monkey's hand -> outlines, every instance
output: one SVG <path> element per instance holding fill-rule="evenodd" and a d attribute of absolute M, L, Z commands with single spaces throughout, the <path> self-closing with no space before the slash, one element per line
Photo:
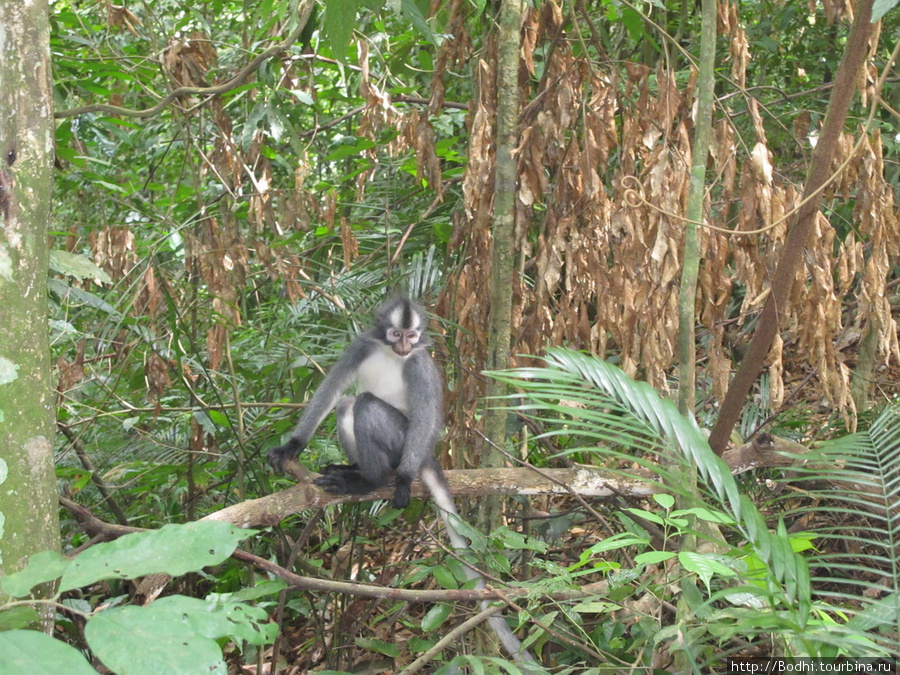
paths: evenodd
<path fill-rule="evenodd" d="M 267 454 L 267 463 L 276 471 L 282 473 L 285 471 L 285 462 L 292 459 L 296 458 L 304 448 L 303 444 L 293 438 L 283 445 L 269 450 Z"/>

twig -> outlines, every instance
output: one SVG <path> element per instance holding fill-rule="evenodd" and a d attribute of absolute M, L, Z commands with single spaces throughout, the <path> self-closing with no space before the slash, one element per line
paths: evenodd
<path fill-rule="evenodd" d="M 503 606 L 490 606 L 464 622 L 460 624 L 440 640 L 431 648 L 423 654 L 405 669 L 401 671 L 398 675 L 413 675 L 417 673 L 435 657 L 439 653 L 448 646 L 455 640 L 503 609 Z"/>

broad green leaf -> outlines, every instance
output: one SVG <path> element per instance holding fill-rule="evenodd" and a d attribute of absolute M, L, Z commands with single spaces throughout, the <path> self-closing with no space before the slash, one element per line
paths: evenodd
<path fill-rule="evenodd" d="M 29 606 L 16 606 L 8 609 L 0 610 L 0 631 L 7 631 L 15 629 L 23 629 L 37 624 L 40 620 L 40 616 L 34 608 Z"/>
<path fill-rule="evenodd" d="M 400 11 L 421 34 L 431 43 L 436 44 L 434 36 L 424 16 L 419 8 L 413 0 L 401 0 L 400 7 Z"/>
<path fill-rule="evenodd" d="M 898 0 L 874 0 L 871 19 L 873 23 L 882 18 L 885 14 L 896 6 Z"/>
<path fill-rule="evenodd" d="M 643 509 L 640 509 L 629 507 L 624 510 L 633 514 L 639 518 L 660 525 L 664 525 L 664 521 L 662 517 L 652 512 L 647 511 Z"/>
<path fill-rule="evenodd" d="M 71 563 L 59 553 L 55 551 L 42 551 L 31 556 L 25 568 L 17 573 L 11 574 L 0 579 L 0 585 L 5 593 L 13 597 L 20 598 L 28 596 L 32 588 L 37 585 L 58 579 Z"/>
<path fill-rule="evenodd" d="M 212 521 L 201 521 L 179 525 L 166 525 L 158 530 L 126 535 L 112 542 L 99 544 L 88 549 L 73 560 L 63 574 L 60 588 L 61 592 L 84 586 L 103 579 L 129 579 L 153 573 L 164 573 L 176 576 L 222 562 L 232 553 L 239 542 L 254 534 L 253 530 L 241 530 L 228 523 Z"/>
<path fill-rule="evenodd" d="M 323 31 L 331 47 L 333 55 L 340 62 L 345 62 L 353 30 L 356 25 L 356 16 L 359 5 L 359 0 L 325 0 L 325 12 L 323 20 Z"/>
<path fill-rule="evenodd" d="M 85 256 L 60 250 L 54 249 L 49 252 L 49 265 L 55 271 L 61 274 L 73 277 L 79 280 L 93 280 L 99 283 L 112 284 L 112 280 L 108 274 Z"/>
<path fill-rule="evenodd" d="M 663 508 L 667 510 L 672 508 L 675 502 L 675 498 L 671 495 L 664 493 L 658 493 L 652 495 L 653 499 Z"/>
<path fill-rule="evenodd" d="M 354 643 L 361 648 L 380 653 L 391 658 L 395 658 L 399 656 L 399 648 L 395 645 L 385 641 L 372 638 L 357 638 Z"/>
<path fill-rule="evenodd" d="M 731 577 L 738 576 L 735 570 L 716 560 L 716 556 L 712 554 L 706 554 L 689 551 L 683 551 L 678 553 L 678 559 L 682 566 L 687 570 L 695 573 L 702 579 L 709 590 L 709 583 L 713 576 Z"/>
<path fill-rule="evenodd" d="M 733 525 L 735 520 L 728 515 L 719 511 L 714 511 L 704 507 L 692 507 L 692 508 L 673 511 L 670 516 L 675 517 L 685 515 L 693 515 L 701 520 L 720 524 Z"/>
<path fill-rule="evenodd" d="M 218 602 L 214 600 L 193 598 L 179 595 L 175 595 L 159 599 L 144 607 L 158 622 L 181 622 L 185 629 L 210 639 L 228 638 L 236 642 L 244 641 L 257 646 L 273 642 L 278 632 L 277 625 L 270 623 L 266 612 L 260 608 L 237 602 Z"/>
<path fill-rule="evenodd" d="M 97 671 L 92 668 L 85 658 L 76 648 L 40 632 L 24 630 L 0 631 L 0 672 L 5 675 L 96 675 Z"/>
<path fill-rule="evenodd" d="M 435 630 L 449 617 L 452 611 L 452 605 L 445 603 L 440 603 L 433 606 L 426 614 L 423 618 L 421 623 L 423 631 L 428 632 Z"/>
<path fill-rule="evenodd" d="M 247 602 L 278 593 L 288 586 L 282 579 L 273 579 L 260 582 L 251 587 L 243 588 L 233 593 L 221 594 L 212 594 L 206 599 L 224 602 Z"/>
<path fill-rule="evenodd" d="M 432 569 L 432 573 L 440 586 L 442 588 L 450 590 L 459 588 L 459 586 L 455 576 L 452 573 L 447 567 L 436 567 Z"/>
<path fill-rule="evenodd" d="M 593 554 L 622 548 L 633 545 L 638 546 L 646 546 L 648 543 L 648 539 L 639 537 L 633 533 L 624 532 L 608 537 L 587 549 L 586 553 Z"/>
<path fill-rule="evenodd" d="M 529 550 L 541 552 L 547 551 L 548 545 L 546 542 L 534 537 L 528 537 L 518 532 L 513 531 L 506 527 L 500 527 L 492 532 L 492 536 L 499 540 L 504 550 Z"/>
<path fill-rule="evenodd" d="M 359 139 L 354 142 L 340 145 L 335 150 L 325 157 L 325 161 L 333 161 L 344 158 L 357 155 L 364 151 L 375 147 L 376 143 L 370 139 Z"/>
<path fill-rule="evenodd" d="M 410 652 L 416 654 L 426 652 L 434 646 L 435 642 L 434 640 L 429 640 L 416 636 L 411 636 L 408 641 L 407 646 Z"/>
<path fill-rule="evenodd" d="M 580 613 L 603 614 L 607 614 L 618 610 L 621 608 L 618 604 L 604 601 L 584 601 L 572 607 L 572 611 Z"/>
<path fill-rule="evenodd" d="M 119 675 L 159 675 L 163 673 L 203 673 L 213 675 L 227 675 L 227 669 L 220 648 L 214 639 L 199 634 L 190 627 L 184 618 L 153 610 L 154 605 L 169 598 L 165 598 L 145 607 L 128 606 L 115 608 L 101 613 L 90 620 L 85 629 L 85 636 L 91 648 L 104 664 Z"/>
<path fill-rule="evenodd" d="M 634 560 L 636 564 L 641 565 L 655 564 L 673 558 L 677 553 L 670 551 L 649 551 L 637 555 Z"/>

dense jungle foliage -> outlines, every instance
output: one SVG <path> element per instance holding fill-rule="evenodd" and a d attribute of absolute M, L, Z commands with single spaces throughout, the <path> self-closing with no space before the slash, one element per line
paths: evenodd
<path fill-rule="evenodd" d="M 58 463 L 64 552 L 100 550 L 79 576 L 56 558 L 32 582 L 62 579 L 55 635 L 97 666 L 121 673 L 176 672 L 187 662 L 228 673 L 362 672 L 520 672 L 484 635 L 453 633 L 475 610 L 458 555 L 446 549 L 433 509 L 418 501 L 401 513 L 383 501 L 308 507 L 284 519 L 254 514 L 253 531 L 169 529 L 292 486 L 265 465 L 265 451 L 283 442 L 320 379 L 385 294 L 399 288 L 423 300 L 433 313 L 434 355 L 446 373 L 448 426 L 439 454 L 445 468 L 477 468 L 484 444 L 480 422 L 488 405 L 508 408 L 508 459 L 549 470 L 590 464 L 608 472 L 600 490 L 515 495 L 507 500 L 502 527 L 481 532 L 463 499 L 474 561 L 504 595 L 507 619 L 548 672 L 717 672 L 729 659 L 759 657 L 895 658 L 900 649 L 900 410 L 896 403 L 900 378 L 900 223 L 894 202 L 900 179 L 895 10 L 876 23 L 789 306 L 779 308 L 780 328 L 732 438 L 735 447 L 777 436 L 797 453 L 742 473 L 705 439 L 755 329 L 798 206 L 850 29 L 861 2 L 719 1 L 716 11 L 715 107 L 707 168 L 696 312 L 696 419 L 682 417 L 669 400 L 677 386 L 677 311 L 694 132 L 701 3 L 537 0 L 522 6 L 515 206 L 516 275 L 511 283 L 513 371 L 486 374 L 496 138 L 498 2 L 479 0 L 322 0 L 84 2 L 59 0 L 50 5 L 56 132 L 50 292 L 52 352 L 58 381 Z M 163 572 L 172 575 L 156 614 L 113 645 L 103 621 L 135 621 L 136 606 L 166 585 L 131 580 Z M 313 470 L 343 457 L 332 429 L 321 429 L 302 462 Z M 492 402 L 483 398 L 490 377 L 507 383 L 515 395 Z M 359 582 L 384 591 L 360 596 L 341 584 L 314 586 L 310 579 Z M 154 632 L 174 616 L 190 617 L 175 630 Z M 200 598 L 217 607 L 202 628 Z M 180 630 L 199 637 L 179 652 Z M 143 665 L 122 656 L 146 649 Z M 650 480 L 665 491 L 635 489 Z"/>

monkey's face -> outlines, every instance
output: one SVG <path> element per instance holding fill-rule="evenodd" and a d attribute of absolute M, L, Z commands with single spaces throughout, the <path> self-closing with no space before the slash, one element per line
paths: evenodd
<path fill-rule="evenodd" d="M 386 336 L 388 344 L 390 344 L 394 352 L 399 356 L 404 357 L 408 356 L 419 341 L 420 335 L 419 331 L 414 329 L 403 329 L 395 327 L 391 327 L 388 331 Z"/>

